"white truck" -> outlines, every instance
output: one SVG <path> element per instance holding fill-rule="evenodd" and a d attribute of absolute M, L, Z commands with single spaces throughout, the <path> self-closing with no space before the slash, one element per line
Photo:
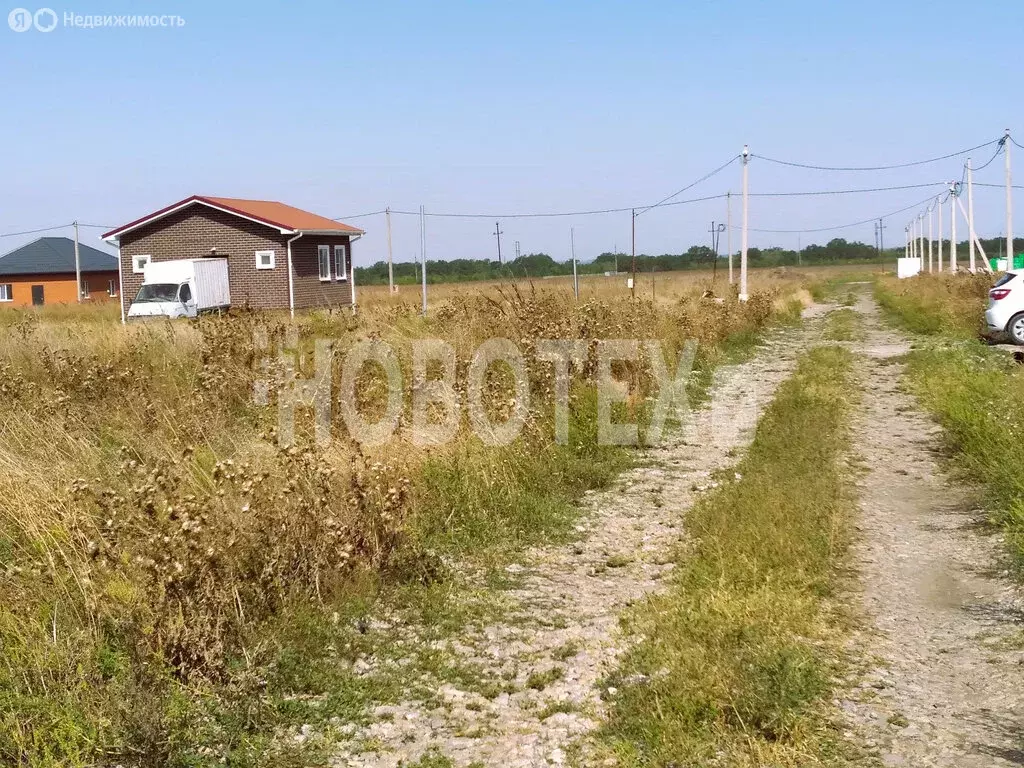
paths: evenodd
<path fill-rule="evenodd" d="M 151 262 L 144 268 L 144 281 L 128 312 L 128 318 L 163 317 L 175 318 L 184 317 L 192 318 L 202 313 L 227 310 L 231 304 L 228 274 L 228 263 L 226 258 L 200 258 Z"/>

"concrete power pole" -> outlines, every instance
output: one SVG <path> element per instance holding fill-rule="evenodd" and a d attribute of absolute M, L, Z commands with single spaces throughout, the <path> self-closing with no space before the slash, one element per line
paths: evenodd
<path fill-rule="evenodd" d="M 927 210 L 928 216 L 928 272 L 933 273 L 933 241 L 934 237 L 933 224 L 933 211 L 934 205 L 930 204 Z"/>
<path fill-rule="evenodd" d="M 636 284 L 636 246 L 635 242 L 636 226 L 636 213 L 635 209 L 631 209 L 631 216 L 632 222 L 631 229 L 632 251 L 631 282 L 631 297 L 635 300 Z"/>
<path fill-rule="evenodd" d="M 731 210 L 731 190 L 727 194 L 727 239 L 728 261 L 729 284 L 732 285 L 734 282 L 734 267 L 733 252 L 731 238 L 732 227 Z"/>
<path fill-rule="evenodd" d="M 570 228 L 570 232 L 571 254 L 573 270 L 573 278 L 575 299 L 579 301 L 579 285 L 574 240 L 574 228 Z"/>
<path fill-rule="evenodd" d="M 428 310 L 427 296 L 427 279 L 426 274 L 427 262 L 426 243 L 425 220 L 425 206 L 420 205 L 420 224 L 421 246 L 421 270 L 422 292 L 422 313 L 425 318 Z"/>
<path fill-rule="evenodd" d="M 976 271 L 976 260 L 975 237 L 974 218 L 973 195 L 973 175 L 971 158 L 967 158 L 966 164 L 968 203 L 969 256 L 969 270 L 973 275 Z"/>
<path fill-rule="evenodd" d="M 1007 271 L 1012 271 L 1014 267 L 1014 246 L 1012 212 L 1012 184 L 1011 161 L 1011 142 L 1010 129 L 1007 127 L 1003 141 L 1005 157 L 1006 212 L 1006 235 Z"/>
<path fill-rule="evenodd" d="M 392 253 L 392 239 L 391 216 L 390 207 L 385 210 L 386 216 L 387 243 L 388 255 L 389 294 L 395 292 L 393 272 Z"/>
<path fill-rule="evenodd" d="M 77 299 L 78 303 L 82 303 L 82 286 L 79 247 L 79 226 L 77 220 L 73 222 L 74 230 L 74 253 L 76 277 L 76 285 Z"/>
<path fill-rule="evenodd" d="M 918 243 L 918 258 L 922 260 L 922 265 L 923 267 L 924 253 L 924 213 L 922 212 L 917 216 L 919 238 Z"/>
<path fill-rule="evenodd" d="M 738 299 L 744 302 L 748 300 L 748 235 L 749 213 L 749 150 L 748 145 L 744 145 L 742 156 L 742 220 L 741 243 L 740 284 Z"/>
<path fill-rule="evenodd" d="M 935 204 L 938 210 L 938 262 L 937 267 L 940 274 L 943 272 L 943 228 L 942 205 L 940 199 L 937 199 Z"/>
<path fill-rule="evenodd" d="M 955 183 L 951 182 L 950 191 L 951 241 L 950 270 L 951 274 L 956 274 L 958 270 L 957 251 L 956 216 L 956 199 L 957 195 Z"/>
<path fill-rule="evenodd" d="M 881 253 L 884 255 L 884 230 L 886 227 L 884 224 L 884 219 L 880 218 L 878 223 L 879 229 L 879 244 Z"/>

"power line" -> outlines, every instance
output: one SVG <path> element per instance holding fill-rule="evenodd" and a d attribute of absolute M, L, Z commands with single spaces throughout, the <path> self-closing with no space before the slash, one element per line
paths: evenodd
<path fill-rule="evenodd" d="M 722 165 L 700 178 L 654 204 L 643 208 L 636 215 L 638 216 L 652 209 L 660 206 L 682 193 L 708 179 L 725 169 L 738 159 L 740 155 L 735 155 Z"/>
<path fill-rule="evenodd" d="M 638 217 L 643 210 L 650 210 L 657 206 L 668 207 L 720 199 L 727 197 L 725 193 L 668 202 L 662 202 L 644 207 L 636 206 L 576 211 L 515 213 L 471 213 L 449 212 L 427 212 L 425 216 L 444 218 L 476 218 L 499 219 L 534 218 L 547 218 L 598 215 L 629 212 L 636 209 Z M 773 198 L 786 197 L 839 195 L 907 190 L 939 186 L 944 186 L 946 181 L 917 184 L 881 187 L 806 191 L 750 193 L 751 197 Z M 392 209 L 391 213 L 395 215 L 418 216 L 420 212 Z"/>
<path fill-rule="evenodd" d="M 73 225 L 69 223 L 64 225 L 58 225 L 32 230 L 17 232 L 6 233 L 0 234 L 0 237 L 9 237 L 33 234 L 50 231 L 67 228 Z"/>
<path fill-rule="evenodd" d="M 946 182 L 932 182 L 919 184 L 869 188 L 791 192 L 757 193 L 749 193 L 749 197 L 780 197 L 803 196 L 820 196 L 878 192 L 924 188 L 944 185 Z"/>
<path fill-rule="evenodd" d="M 807 169 L 830 171 L 856 172 L 863 171 L 879 171 L 905 168 L 927 164 L 953 158 L 988 146 L 1000 140 L 996 139 L 979 145 L 937 157 L 912 162 L 888 165 L 857 167 L 839 167 L 825 166 L 781 160 L 761 155 L 754 154 L 750 156 L 769 162 L 781 165 Z"/>
<path fill-rule="evenodd" d="M 528 218 L 545 218 L 596 215 L 627 212 L 635 209 L 635 207 L 624 207 L 618 208 L 564 212 L 546 212 L 505 214 L 485 213 L 474 213 L 428 212 L 424 215 L 429 217 L 452 218 L 480 218 L 503 219 Z M 682 205 L 705 201 L 726 198 L 726 193 L 666 203 L 662 203 L 664 207 Z M 416 212 L 392 209 L 391 213 L 399 215 L 420 215 Z"/>
<path fill-rule="evenodd" d="M 371 212 L 345 216 L 335 217 L 331 219 L 334 221 L 340 221 L 344 220 L 361 218 L 385 214 L 387 209 Z"/>
<path fill-rule="evenodd" d="M 835 226 L 809 229 L 767 229 L 749 228 L 749 231 L 763 233 L 783 234 L 816 233 L 844 229 L 862 225 L 876 221 L 880 219 L 885 219 L 916 208 L 932 200 L 936 195 L 930 195 L 924 200 L 885 214 L 881 216 L 876 216 L 858 221 Z M 733 229 L 739 229 L 740 227 L 734 225 Z"/>

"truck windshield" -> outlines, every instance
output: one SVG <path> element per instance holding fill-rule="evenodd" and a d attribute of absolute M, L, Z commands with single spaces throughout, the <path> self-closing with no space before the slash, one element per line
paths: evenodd
<path fill-rule="evenodd" d="M 178 291 L 178 284 L 147 284 L 142 286 L 135 300 L 137 302 L 172 302 L 177 301 Z"/>

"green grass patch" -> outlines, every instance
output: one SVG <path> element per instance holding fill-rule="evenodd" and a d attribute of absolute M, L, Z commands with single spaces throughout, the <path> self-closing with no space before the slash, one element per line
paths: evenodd
<path fill-rule="evenodd" d="M 964 343 L 951 347 L 916 350 L 908 356 L 907 378 L 910 388 L 924 407 L 934 415 L 944 428 L 944 438 L 954 458 L 953 469 L 985 487 L 994 510 L 992 521 L 1005 527 L 1011 551 L 1019 565 L 1024 565 L 1024 398 L 1024 370 L 1003 354 L 971 343 Z"/>
<path fill-rule="evenodd" d="M 613 708 L 602 738 L 623 766 L 704 765 L 745 765 L 802 766 L 826 762 L 842 750 L 822 711 L 838 661 L 833 644 L 841 620 L 825 603 L 837 583 L 836 566 L 847 546 L 849 513 L 852 505 L 850 480 L 844 462 L 848 449 L 852 355 L 839 347 L 821 347 L 807 354 L 763 417 L 751 449 L 737 469 L 741 479 L 727 483 L 698 503 L 687 516 L 686 525 L 691 539 L 668 592 L 647 601 L 624 619 L 629 631 L 643 638 L 609 681 Z"/>
<path fill-rule="evenodd" d="M 860 325 L 860 315 L 852 309 L 844 308 L 830 313 L 827 317 L 825 323 L 824 336 L 826 340 L 850 342 L 860 339 L 863 335 Z"/>

